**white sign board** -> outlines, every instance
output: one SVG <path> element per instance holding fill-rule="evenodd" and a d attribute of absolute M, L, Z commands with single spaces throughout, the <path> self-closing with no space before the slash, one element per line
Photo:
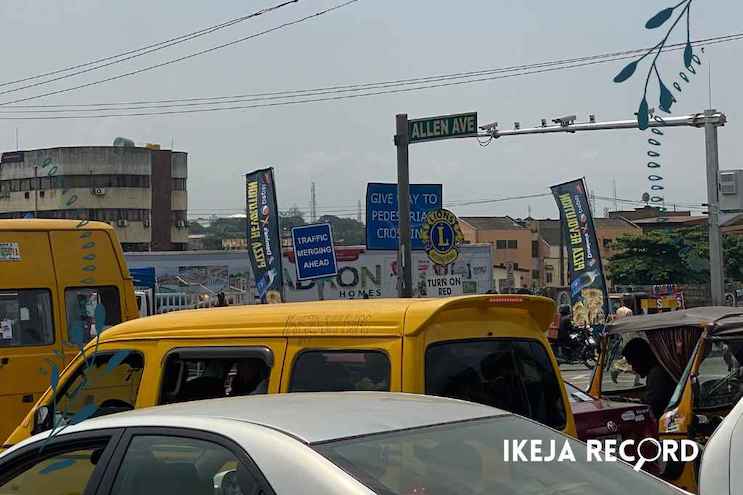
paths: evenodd
<path fill-rule="evenodd" d="M 17 242 L 2 242 L 0 245 L 0 261 L 20 261 L 21 257 L 19 245 Z"/>
<path fill-rule="evenodd" d="M 463 284 L 462 275 L 445 275 L 429 277 L 427 280 L 427 293 L 433 297 L 446 297 L 463 295 Z"/>

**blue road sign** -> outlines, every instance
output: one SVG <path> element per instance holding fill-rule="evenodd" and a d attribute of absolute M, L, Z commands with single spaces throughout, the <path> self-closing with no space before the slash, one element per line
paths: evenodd
<path fill-rule="evenodd" d="M 367 187 L 366 204 L 366 244 L 368 250 L 398 250 L 399 229 L 397 184 L 383 183 L 369 183 Z M 410 191 L 411 235 L 413 250 L 425 250 L 424 242 L 420 238 L 420 229 L 424 222 L 427 212 L 442 207 L 442 184 L 410 184 Z"/>
<path fill-rule="evenodd" d="M 307 280 L 335 276 L 337 272 L 337 266 L 332 236 L 331 226 L 326 223 L 301 226 L 292 228 L 292 235 L 298 280 Z"/>

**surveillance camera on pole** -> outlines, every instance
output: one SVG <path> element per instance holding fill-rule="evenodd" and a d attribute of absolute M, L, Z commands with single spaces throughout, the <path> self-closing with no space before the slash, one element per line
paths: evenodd
<path fill-rule="evenodd" d="M 566 127 L 576 122 L 577 116 L 575 115 L 570 115 L 568 116 L 560 117 L 553 119 L 552 120 L 553 123 L 558 124 L 563 127 Z"/>

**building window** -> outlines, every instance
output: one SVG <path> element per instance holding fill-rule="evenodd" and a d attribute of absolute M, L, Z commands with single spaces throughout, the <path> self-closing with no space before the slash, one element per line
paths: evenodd
<path fill-rule="evenodd" d="M 507 246 L 506 240 L 496 240 L 496 249 L 506 249 L 506 245 Z"/>
<path fill-rule="evenodd" d="M 605 248 L 610 248 L 612 243 L 612 239 L 610 239 L 604 238 L 602 241 L 604 249 Z"/>
<path fill-rule="evenodd" d="M 547 284 L 551 284 L 553 281 L 553 274 L 550 272 L 546 272 L 545 277 L 546 282 Z"/>
<path fill-rule="evenodd" d="M 519 264 L 517 263 L 513 263 L 513 270 L 516 271 L 519 269 Z"/>
<path fill-rule="evenodd" d="M 538 270 L 533 270 L 532 273 L 532 280 L 535 281 L 539 281 L 540 277 L 540 271 Z"/>
<path fill-rule="evenodd" d="M 172 190 L 175 191 L 186 191 L 186 178 L 174 178 L 172 184 Z"/>
<path fill-rule="evenodd" d="M 539 258 L 539 241 L 535 240 L 531 242 L 532 252 L 532 258 Z"/>
<path fill-rule="evenodd" d="M 27 199 L 29 199 L 30 195 L 30 194 L 27 190 L 24 194 L 24 198 Z"/>
<path fill-rule="evenodd" d="M 507 248 L 510 249 L 516 249 L 518 248 L 518 244 L 517 240 L 508 240 L 507 243 Z"/>

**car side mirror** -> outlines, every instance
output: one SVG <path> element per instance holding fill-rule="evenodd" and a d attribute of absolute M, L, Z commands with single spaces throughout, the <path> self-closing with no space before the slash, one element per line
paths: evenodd
<path fill-rule="evenodd" d="M 235 493 L 240 493 L 240 491 L 234 489 L 239 488 L 237 477 L 237 470 L 226 470 L 228 471 L 223 471 L 216 474 L 213 479 L 214 495 L 229 495 Z"/>

